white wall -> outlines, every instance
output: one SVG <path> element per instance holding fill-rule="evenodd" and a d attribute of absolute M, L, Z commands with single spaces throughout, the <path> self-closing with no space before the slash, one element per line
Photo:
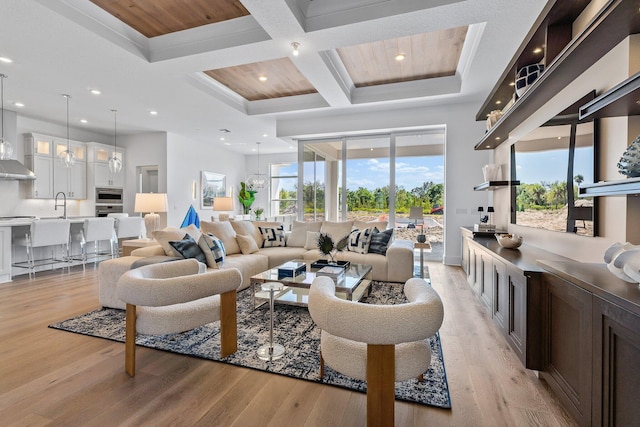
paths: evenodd
<path fill-rule="evenodd" d="M 487 206 L 490 199 L 490 192 L 473 192 L 473 187 L 483 181 L 482 166 L 492 161 L 492 151 L 474 151 L 473 147 L 482 136 L 485 130 L 485 122 L 475 122 L 475 116 L 480 103 L 472 103 L 443 105 L 436 107 L 417 108 L 374 113 L 345 114 L 316 118 L 298 118 L 277 121 L 277 136 L 283 138 L 300 138 L 331 133 L 366 132 L 382 132 L 392 130 L 406 130 L 429 126 L 446 125 L 445 168 L 445 223 L 444 262 L 448 264 L 459 265 L 461 260 L 461 226 L 469 226 L 477 221 L 477 206 Z"/>

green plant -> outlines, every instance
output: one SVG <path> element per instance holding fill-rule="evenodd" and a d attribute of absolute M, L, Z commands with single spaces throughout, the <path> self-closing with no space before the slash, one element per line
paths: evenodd
<path fill-rule="evenodd" d="M 245 182 L 240 182 L 240 190 L 238 194 L 238 198 L 241 203 L 243 207 L 243 214 L 249 214 L 251 210 L 251 206 L 255 200 L 256 191 L 248 190 Z"/>
<path fill-rule="evenodd" d="M 253 210 L 256 216 L 256 219 L 259 219 L 262 215 L 264 211 L 264 209 L 260 207 L 257 207 Z"/>
<path fill-rule="evenodd" d="M 343 251 L 347 247 L 349 239 L 348 235 L 344 237 L 336 243 L 335 243 L 330 235 L 326 233 L 321 232 L 318 237 L 317 244 L 318 248 L 325 256 L 329 256 L 331 260 L 331 263 L 335 263 L 334 257 L 337 252 Z"/>

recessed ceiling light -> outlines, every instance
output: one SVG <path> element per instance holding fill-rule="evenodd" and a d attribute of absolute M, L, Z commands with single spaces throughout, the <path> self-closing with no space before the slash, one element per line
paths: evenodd
<path fill-rule="evenodd" d="M 496 105 L 499 105 L 503 102 L 501 100 L 497 100 L 496 103 Z"/>
<path fill-rule="evenodd" d="M 396 55 L 395 58 L 396 61 L 403 61 L 405 59 L 405 55 L 404 53 L 400 53 Z"/>
<path fill-rule="evenodd" d="M 515 86 L 515 82 L 510 82 L 509 85 L 510 86 L 512 87 Z"/>
<path fill-rule="evenodd" d="M 258 77 L 259 81 L 264 82 L 268 80 L 269 79 L 265 76 L 260 76 Z"/>
<path fill-rule="evenodd" d="M 254 148 L 252 148 L 251 151 L 254 152 L 257 150 Z"/>
<path fill-rule="evenodd" d="M 537 54 L 542 52 L 543 51 L 542 48 L 538 47 L 534 49 L 533 52 L 533 53 Z"/>
<path fill-rule="evenodd" d="M 296 42 L 292 42 L 291 45 L 293 49 L 292 53 L 294 57 L 299 55 L 299 51 L 298 49 L 300 45 L 300 43 Z"/>
<path fill-rule="evenodd" d="M 226 138 L 222 137 L 221 136 L 220 141 L 224 141 L 225 139 Z"/>
<path fill-rule="evenodd" d="M 100 95 L 101 93 L 101 91 L 97 89 L 91 89 L 90 92 L 95 95 Z"/>
<path fill-rule="evenodd" d="M 501 138 L 500 137 L 496 137 L 495 140 L 500 140 Z"/>
<path fill-rule="evenodd" d="M 88 123 L 89 122 L 85 119 L 81 119 L 80 122 L 84 124 Z"/>
<path fill-rule="evenodd" d="M 229 146 L 232 144 L 228 142 L 225 142 L 224 144 L 225 146 Z"/>
<path fill-rule="evenodd" d="M 153 115 L 158 115 L 158 112 L 154 110 L 152 110 L 148 112 L 150 113 L 148 114 Z"/>
<path fill-rule="evenodd" d="M 7 63 L 12 63 L 13 61 L 12 59 L 5 57 L 0 57 L 0 62 Z"/>
<path fill-rule="evenodd" d="M 262 137 L 266 138 L 267 136 L 268 138 L 268 134 L 264 133 L 263 132 Z"/>
<path fill-rule="evenodd" d="M 14 105 L 17 107 L 24 107 L 25 105 L 23 103 L 19 102 L 14 102 Z"/>

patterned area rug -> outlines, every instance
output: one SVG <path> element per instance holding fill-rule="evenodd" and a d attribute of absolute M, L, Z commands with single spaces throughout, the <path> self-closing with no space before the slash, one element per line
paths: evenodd
<path fill-rule="evenodd" d="M 256 350 L 269 339 L 269 314 L 268 303 L 253 311 L 251 303 L 251 295 L 248 290 L 238 293 L 238 352 L 220 360 L 219 331 L 218 323 L 209 324 L 185 333 L 159 336 L 137 336 L 137 345 L 231 364 L 350 389 L 366 393 L 366 382 L 351 379 L 338 373 L 327 366 L 324 379 L 319 380 L 319 351 L 320 331 L 314 324 L 306 308 L 279 304 L 275 306 L 274 327 L 274 341 L 285 345 L 286 351 L 284 358 L 270 362 L 264 362 L 256 357 Z M 451 405 L 439 335 L 437 334 L 428 340 L 432 350 L 432 359 L 423 384 L 419 384 L 416 379 L 396 383 L 396 399 L 449 409 Z M 125 338 L 125 311 L 106 308 L 84 314 L 52 325 L 51 328 L 123 342 Z M 370 294 L 363 302 L 377 304 L 391 304 L 405 302 L 401 284 L 373 282 Z"/>

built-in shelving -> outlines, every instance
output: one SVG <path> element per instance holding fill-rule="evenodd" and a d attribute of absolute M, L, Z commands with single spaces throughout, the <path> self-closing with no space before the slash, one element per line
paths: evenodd
<path fill-rule="evenodd" d="M 579 119 L 592 118 L 599 118 L 636 115 L 640 114 L 640 72 L 639 72 L 594 99 L 580 108 L 579 113 Z"/>
<path fill-rule="evenodd" d="M 488 181 L 474 187 L 474 191 L 491 191 L 503 188 L 509 187 L 509 185 L 520 185 L 520 181 Z"/>
<path fill-rule="evenodd" d="M 509 133 L 544 105 L 553 97 L 629 35 L 640 32 L 640 18 L 638 14 L 640 0 L 610 0 L 594 18 L 587 27 L 569 42 L 546 67 L 545 71 L 540 76 L 530 87 L 496 123 L 475 146 L 476 150 L 494 149 L 509 138 Z M 475 120 L 485 120 L 487 108 L 495 107 L 497 101 L 498 89 L 514 78 L 504 74 L 477 115 Z M 567 7 L 566 2 L 558 1 L 548 13 L 551 14 L 555 8 Z M 539 26 L 550 25 L 547 21 L 541 20 Z M 522 46 L 529 46 L 526 39 Z M 583 9 L 576 9 L 577 13 Z M 584 4 L 578 7 L 584 8 Z"/>
<path fill-rule="evenodd" d="M 618 195 L 625 195 L 636 194 L 640 195 L 640 177 L 636 178 L 630 178 L 621 180 L 601 182 L 580 186 L 579 191 L 579 197 L 613 196 Z"/>

